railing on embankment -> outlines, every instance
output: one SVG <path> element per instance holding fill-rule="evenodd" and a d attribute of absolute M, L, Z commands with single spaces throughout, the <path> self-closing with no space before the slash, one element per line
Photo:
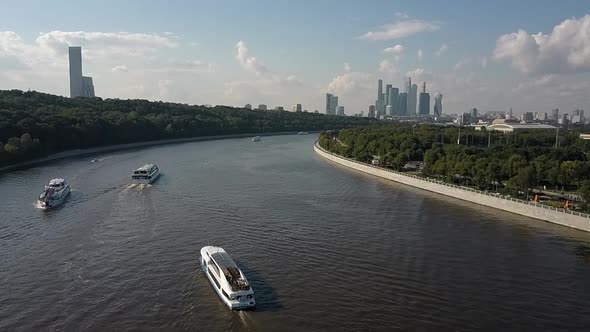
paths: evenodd
<path fill-rule="evenodd" d="M 442 181 L 408 174 L 364 163 L 335 154 L 322 148 L 316 140 L 314 146 L 314 150 L 319 154 L 328 159 L 340 164 L 360 171 L 415 187 L 483 205 L 518 214 L 590 232 L 590 215 L 537 203 L 499 195 L 466 187 L 449 184 Z"/>

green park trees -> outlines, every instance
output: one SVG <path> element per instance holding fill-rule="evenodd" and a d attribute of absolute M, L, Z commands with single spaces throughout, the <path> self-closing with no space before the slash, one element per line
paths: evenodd
<path fill-rule="evenodd" d="M 129 100 L 90 98 L 68 98 L 35 92 L 25 92 L 17 90 L 0 91 L 0 166 L 26 160 L 48 154 L 65 150 L 152 140 L 198 136 L 285 131 L 310 131 L 326 129 L 340 129 L 375 123 L 375 119 L 355 117 L 331 116 L 313 113 L 266 110 L 264 111 L 243 109 L 225 106 L 211 107 L 139 100 Z M 342 153 L 353 153 L 342 148 Z"/>
<path fill-rule="evenodd" d="M 461 136 L 471 138 L 460 141 L 467 144 L 456 144 L 459 131 L 457 127 L 446 127 L 424 124 L 417 126 L 399 123 L 385 125 L 345 129 L 320 135 L 320 142 L 324 148 L 337 153 L 340 145 L 344 145 L 352 149 L 352 155 L 355 159 L 364 161 L 373 156 L 380 156 L 384 166 L 400 171 L 408 161 L 422 162 L 422 175 L 440 179 L 452 183 L 470 186 L 480 189 L 507 193 L 527 198 L 532 188 L 543 186 L 559 191 L 577 189 L 581 191 L 586 181 L 590 181 L 590 162 L 585 155 L 590 152 L 590 142 L 582 142 L 577 138 L 579 132 L 560 131 L 560 147 L 555 150 L 555 132 L 535 131 L 518 133 L 519 139 L 506 139 L 505 134 L 494 132 L 479 132 L 469 128 L 461 128 Z M 324 145 L 325 137 L 335 138 L 332 144 Z M 488 148 L 488 137 L 492 143 Z"/>

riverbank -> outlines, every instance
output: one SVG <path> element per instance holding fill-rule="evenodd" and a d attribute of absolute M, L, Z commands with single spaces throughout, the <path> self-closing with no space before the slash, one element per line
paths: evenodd
<path fill-rule="evenodd" d="M 322 148 L 316 140 L 314 147 L 315 152 L 326 159 L 347 167 L 376 176 L 411 186 L 478 204 L 525 216 L 585 231 L 590 233 L 590 216 L 580 213 L 562 209 L 551 207 L 533 202 L 529 202 L 497 195 L 469 188 L 448 184 L 441 181 L 418 177 L 363 163 L 334 154 Z"/>
<path fill-rule="evenodd" d="M 252 133 L 225 135 L 205 136 L 185 138 L 159 140 L 113 145 L 84 149 L 69 150 L 47 156 L 42 158 L 2 167 L 0 167 L 0 174 L 11 171 L 20 169 L 24 169 L 41 165 L 51 162 L 68 158 L 89 156 L 94 154 L 101 153 L 119 151 L 129 149 L 171 144 L 201 141 L 238 138 L 244 138 L 256 136 L 294 135 L 299 132 L 278 132 L 274 133 Z M 308 132 L 311 133 L 318 133 L 316 132 Z"/>

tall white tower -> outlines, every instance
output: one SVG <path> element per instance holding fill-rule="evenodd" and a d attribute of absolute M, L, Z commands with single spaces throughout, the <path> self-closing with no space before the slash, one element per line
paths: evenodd
<path fill-rule="evenodd" d="M 70 90 L 70 95 L 72 98 L 75 97 L 84 96 L 84 88 L 82 74 L 82 68 L 81 47 L 69 47 L 69 68 Z"/>

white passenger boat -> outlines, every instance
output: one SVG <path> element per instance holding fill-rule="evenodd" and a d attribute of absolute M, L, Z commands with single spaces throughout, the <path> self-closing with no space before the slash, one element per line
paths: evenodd
<path fill-rule="evenodd" d="M 255 307 L 254 292 L 251 287 L 245 276 L 223 248 L 212 246 L 206 246 L 201 249 L 201 254 L 200 261 L 202 268 L 213 287 L 223 302 L 231 309 L 245 309 Z"/>
<path fill-rule="evenodd" d="M 45 187 L 45 190 L 39 195 L 38 202 L 38 206 L 44 209 L 47 209 L 56 207 L 63 203 L 69 194 L 71 190 L 68 182 L 61 178 L 56 178 L 51 180 Z"/>
<path fill-rule="evenodd" d="M 260 136 L 256 136 L 252 138 L 252 142 L 260 142 L 261 140 Z"/>
<path fill-rule="evenodd" d="M 309 133 L 307 132 L 301 131 L 296 134 L 298 135 L 306 135 Z"/>
<path fill-rule="evenodd" d="M 131 177 L 133 181 L 138 184 L 150 184 L 156 180 L 160 175 L 160 171 L 157 165 L 153 164 L 145 164 L 139 168 L 134 171 Z"/>

